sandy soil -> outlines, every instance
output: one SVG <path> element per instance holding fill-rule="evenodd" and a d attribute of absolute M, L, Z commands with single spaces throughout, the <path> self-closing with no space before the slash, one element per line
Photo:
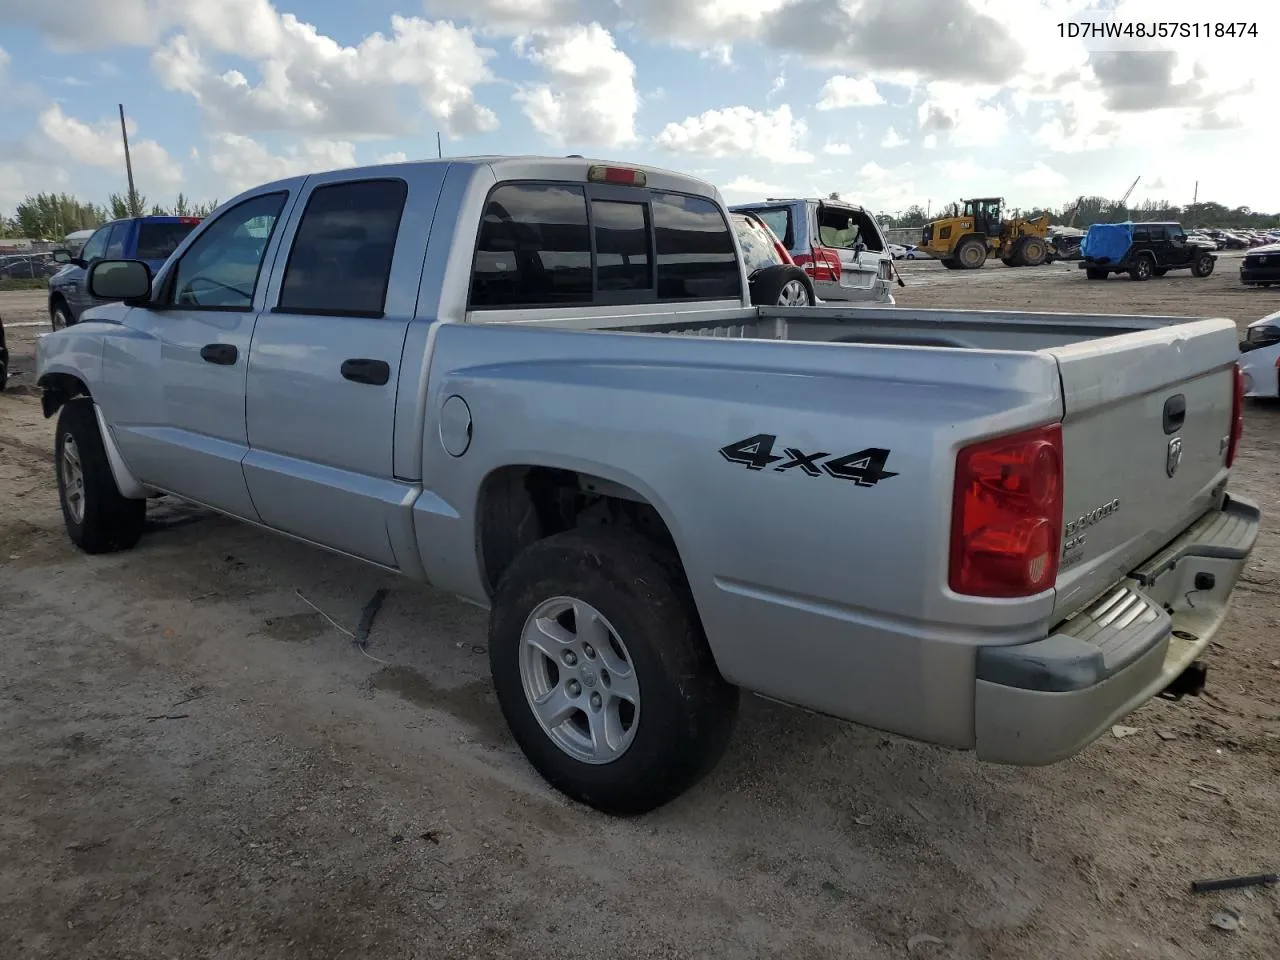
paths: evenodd
<path fill-rule="evenodd" d="M 676 803 L 639 821 L 612 821 L 566 802 L 533 775 L 506 734 L 486 680 L 484 613 L 441 594 L 177 504 L 161 504 L 139 549 L 103 559 L 81 556 L 65 540 L 52 483 L 51 431 L 28 384 L 31 346 L 44 320 L 41 294 L 0 294 L 18 376 L 0 400 L 0 939 L 0 956 L 19 958 L 785 957 L 789 958 L 1275 958 L 1280 932 L 1277 889 L 1193 896 L 1190 879 L 1280 869 L 1280 647 L 1275 600 L 1280 586 L 1280 511 L 1275 484 L 1280 408 L 1251 404 L 1234 487 L 1263 503 L 1266 528 L 1210 660 L 1210 697 L 1150 704 L 1129 719 L 1137 735 L 1102 739 L 1072 761 L 1039 770 L 1009 769 L 748 698 L 729 756 L 709 779 Z M 949 273 L 932 263 L 903 263 L 902 304 L 1230 316 L 1242 324 L 1280 307 L 1277 293 L 1240 288 L 1230 257 L 1213 277 L 1090 283 L 1069 267 Z M 364 655 L 299 597 L 305 597 L 350 629 L 377 587 L 391 590 Z M 1211 916 L 1229 906 L 1243 921 L 1234 933 L 1210 927 Z"/>

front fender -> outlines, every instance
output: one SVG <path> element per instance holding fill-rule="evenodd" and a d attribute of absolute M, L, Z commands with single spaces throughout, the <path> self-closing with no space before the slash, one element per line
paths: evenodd
<path fill-rule="evenodd" d="M 76 326 L 37 337 L 35 364 L 36 381 L 46 392 L 45 416 L 50 416 L 61 403 L 50 409 L 48 399 L 54 385 L 59 383 L 63 377 L 73 378 L 85 387 L 87 392 L 92 393 L 94 384 L 100 381 L 103 339 L 96 331 Z"/>

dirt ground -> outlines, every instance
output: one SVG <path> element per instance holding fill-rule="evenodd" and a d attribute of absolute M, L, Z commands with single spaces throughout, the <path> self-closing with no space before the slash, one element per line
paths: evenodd
<path fill-rule="evenodd" d="M 1280 870 L 1280 610 L 1280 514 L 1275 477 L 1280 445 L 1280 408 L 1250 404 L 1234 488 L 1263 504 L 1266 527 L 1210 659 L 1209 697 L 1151 703 L 1126 721 L 1140 732 L 1120 740 L 1108 734 L 1078 757 L 1047 769 L 1008 769 L 747 697 L 730 753 L 710 778 L 674 804 L 634 822 L 608 819 L 563 800 L 533 774 L 507 735 L 487 683 L 484 612 L 431 590 L 177 504 L 152 510 L 152 530 L 132 553 L 90 559 L 66 541 L 52 481 L 51 431 L 29 386 L 32 344 L 44 321 L 42 294 L 0 294 L 17 373 L 0 406 L 0 957 L 21 958 L 578 958 L 682 957 L 889 958 L 1275 958 L 1280 935 L 1277 888 L 1194 896 L 1191 879 Z M 1090 283 L 1069 266 L 948 273 L 933 263 L 903 263 L 902 305 L 1225 315 L 1243 324 L 1280 307 L 1277 293 L 1241 288 L 1230 256 L 1212 277 Z M 303 596 L 350 630 L 379 586 L 391 589 L 364 655 L 302 600 Z M 1237 910 L 1241 926 L 1230 933 L 1209 925 L 1220 909 Z"/>

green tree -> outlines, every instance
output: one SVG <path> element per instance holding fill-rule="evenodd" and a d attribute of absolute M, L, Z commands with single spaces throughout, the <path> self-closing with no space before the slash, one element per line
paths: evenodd
<path fill-rule="evenodd" d="M 13 218 L 6 229 L 10 234 L 35 239 L 60 239 L 68 233 L 98 226 L 106 219 L 105 210 L 91 203 L 86 203 L 73 196 L 66 194 L 41 193 L 33 196 L 29 195 L 18 205 Z"/>

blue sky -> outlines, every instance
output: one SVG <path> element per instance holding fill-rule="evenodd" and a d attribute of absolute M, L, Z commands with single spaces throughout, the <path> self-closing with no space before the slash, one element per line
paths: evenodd
<path fill-rule="evenodd" d="M 1081 193 L 1117 197 L 1141 174 L 1135 197 L 1189 202 L 1197 179 L 1200 199 L 1280 211 L 1280 183 L 1249 174 L 1275 151 L 1273 78 L 1267 61 L 1280 33 L 1280 7 L 1262 0 L 1221 3 L 1248 36 L 1071 41 L 1057 25 L 1082 18 L 1115 24 L 1205 22 L 1205 4 L 1173 0 L 705 0 L 416 0 L 0 0 L 0 208 L 8 212 L 26 193 L 61 189 L 99 202 L 125 186 L 115 104 L 126 104 L 138 189 L 153 201 L 171 202 L 179 190 L 198 200 L 221 198 L 273 177 L 381 160 L 435 156 L 438 129 L 447 153 L 572 153 L 658 164 L 706 176 L 733 202 L 771 194 L 840 194 L 886 212 L 978 194 L 1003 194 L 1012 205 L 1065 204 Z"/>

